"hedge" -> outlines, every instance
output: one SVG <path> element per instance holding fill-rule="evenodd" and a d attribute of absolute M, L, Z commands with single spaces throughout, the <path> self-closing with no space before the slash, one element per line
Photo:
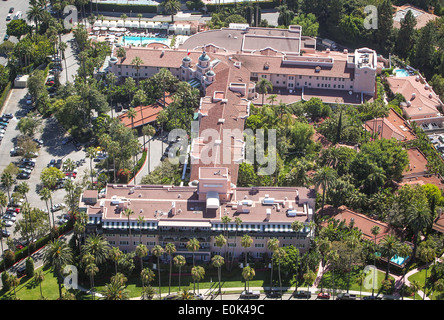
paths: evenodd
<path fill-rule="evenodd" d="M 2 93 L 0 97 L 0 109 L 2 112 L 4 105 L 4 104 L 9 93 L 11 89 L 11 82 L 9 82 L 6 86 Z"/>
<path fill-rule="evenodd" d="M 136 13 L 157 13 L 157 7 L 159 6 L 153 5 L 138 5 L 130 4 L 132 5 L 122 4 L 103 3 L 99 3 L 97 4 L 99 12 L 100 11 L 113 12 L 131 13 L 129 12 Z M 133 17 L 136 18 L 136 16 Z"/>
<path fill-rule="evenodd" d="M 226 8 L 233 8 L 237 6 L 239 6 L 244 2 L 231 2 L 233 3 L 215 4 L 208 4 L 206 5 L 207 11 L 208 12 L 210 13 L 216 11 L 219 5 L 220 6 Z M 262 2 L 257 2 L 257 3 L 261 9 L 273 9 L 280 4 L 276 1 L 260 1 Z M 254 2 L 254 5 L 256 5 L 256 2 Z"/>

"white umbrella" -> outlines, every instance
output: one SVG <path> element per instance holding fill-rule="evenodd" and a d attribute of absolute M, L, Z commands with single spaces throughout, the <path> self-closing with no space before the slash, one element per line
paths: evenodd
<path fill-rule="evenodd" d="M 102 26 L 106 26 L 106 27 L 110 26 L 110 21 L 108 20 L 104 20 L 102 24 Z"/>
<path fill-rule="evenodd" d="M 105 31 L 109 28 L 105 27 L 100 27 L 101 32 L 102 31 Z"/>
<path fill-rule="evenodd" d="M 115 26 L 119 27 L 123 27 L 124 25 L 124 21 L 122 20 L 120 20 L 116 22 L 117 23 L 112 26 L 116 27 Z"/>
<path fill-rule="evenodd" d="M 94 31 L 98 31 L 102 28 L 98 27 L 94 27 L 93 29 Z"/>
<path fill-rule="evenodd" d="M 99 27 L 102 25 L 101 21 L 100 20 L 96 20 L 94 23 L 94 26 Z"/>

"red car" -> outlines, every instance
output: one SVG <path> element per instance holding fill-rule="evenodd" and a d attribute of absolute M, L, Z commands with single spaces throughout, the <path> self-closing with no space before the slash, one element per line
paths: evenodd
<path fill-rule="evenodd" d="M 16 213 L 20 213 L 20 208 L 7 208 L 7 211 L 15 211 Z"/>
<path fill-rule="evenodd" d="M 330 299 L 330 294 L 326 292 L 320 292 L 317 296 L 318 299 Z"/>
<path fill-rule="evenodd" d="M 51 80 L 52 81 L 48 81 L 47 80 L 46 85 L 51 85 L 51 86 L 55 84 L 55 82 Z"/>

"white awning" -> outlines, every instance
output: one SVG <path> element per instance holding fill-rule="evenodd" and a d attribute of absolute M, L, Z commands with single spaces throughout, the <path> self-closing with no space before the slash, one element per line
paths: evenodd
<path fill-rule="evenodd" d="M 207 227 L 211 227 L 211 223 L 207 221 L 195 221 L 191 220 L 187 221 L 181 220 L 161 220 L 157 223 L 159 227 Z"/>
<path fill-rule="evenodd" d="M 209 209 L 218 209 L 220 205 L 219 196 L 219 195 L 217 192 L 213 191 L 208 191 L 206 195 L 206 208 Z"/>

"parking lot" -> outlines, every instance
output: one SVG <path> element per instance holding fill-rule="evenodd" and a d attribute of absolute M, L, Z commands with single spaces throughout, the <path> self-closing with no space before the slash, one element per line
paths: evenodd
<path fill-rule="evenodd" d="M 67 135 L 63 128 L 60 126 L 55 118 L 51 117 L 46 119 L 41 119 L 41 126 L 34 138 L 43 139 L 43 145 L 38 150 L 38 157 L 35 158 L 35 166 L 30 175 L 29 179 L 23 180 L 17 180 L 16 184 L 25 181 L 29 184 L 30 190 L 26 197 L 32 207 L 36 207 L 42 209 L 46 209 L 46 203 L 40 199 L 38 192 L 40 181 L 40 175 L 42 170 L 46 168 L 52 159 L 62 159 L 63 161 L 69 158 L 74 161 L 78 161 L 85 158 L 85 152 L 82 150 L 77 150 L 72 142 L 65 145 L 61 143 L 63 137 Z M 13 117 L 9 122 L 0 145 L 0 173 L 11 162 L 17 163 L 21 161 L 21 156 L 11 156 L 10 151 L 15 145 L 17 137 L 20 133 L 17 126 L 18 121 L 27 114 L 27 111 L 30 107 L 26 105 L 26 99 L 27 89 L 20 89 L 16 88 L 11 90 L 10 94 L 5 103 L 2 114 L 12 113 Z M 52 197 L 54 204 L 64 202 L 65 191 L 62 189 L 53 191 Z M 77 168 L 78 172 L 76 180 L 81 179 L 81 177 L 89 167 L 84 163 Z M 66 213 L 64 209 L 54 213 L 57 218 Z M 13 238 L 19 236 L 13 233 L 14 225 L 6 229 L 10 231 Z M 17 219 L 22 219 L 21 214 L 17 214 Z"/>

